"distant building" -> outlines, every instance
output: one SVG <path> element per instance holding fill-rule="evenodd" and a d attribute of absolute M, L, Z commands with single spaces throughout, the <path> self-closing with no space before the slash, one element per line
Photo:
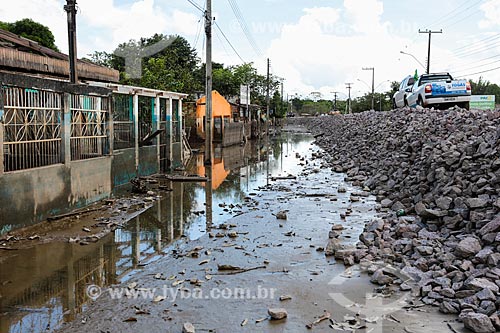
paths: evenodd
<path fill-rule="evenodd" d="M 224 127 L 233 122 L 233 117 L 230 103 L 218 92 L 214 90 L 212 93 L 212 116 L 213 122 L 212 122 L 214 138 L 216 140 L 221 140 L 224 132 Z M 204 140 L 205 137 L 205 126 L 206 104 L 206 97 L 204 96 L 197 101 L 196 112 L 196 121 L 197 135 Z"/>

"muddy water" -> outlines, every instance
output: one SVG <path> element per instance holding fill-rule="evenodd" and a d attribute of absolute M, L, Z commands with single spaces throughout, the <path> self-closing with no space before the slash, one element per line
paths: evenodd
<path fill-rule="evenodd" d="M 98 242 L 85 246 L 67 243 L 44 244 L 28 249 L 16 251 L 0 261 L 0 332 L 49 332 L 55 330 L 65 321 L 71 321 L 87 307 L 86 287 L 91 284 L 107 286 L 125 281 L 145 266 L 167 255 L 181 241 L 198 239 L 206 233 L 207 224 L 215 226 L 241 213 L 241 202 L 259 193 L 259 189 L 270 182 L 269 176 L 296 174 L 299 170 L 295 154 L 303 154 L 311 147 L 312 137 L 302 134 L 285 133 L 271 141 L 269 152 L 263 142 L 250 143 L 245 146 L 215 151 L 211 184 L 187 183 L 172 183 L 172 192 L 167 194 L 150 209 L 132 220 L 124 227 L 105 237 Z M 187 169 L 188 173 L 203 175 L 208 172 L 203 166 L 203 155 L 193 157 Z M 207 197 L 210 204 L 206 204 Z"/>

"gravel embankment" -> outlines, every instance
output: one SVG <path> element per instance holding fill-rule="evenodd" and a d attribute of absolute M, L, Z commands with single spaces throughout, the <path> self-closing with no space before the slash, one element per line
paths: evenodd
<path fill-rule="evenodd" d="M 475 332 L 496 332 L 500 327 L 500 112 L 467 111 L 458 108 L 444 111 L 404 109 L 390 112 L 368 112 L 353 115 L 295 119 L 290 122 L 305 124 L 317 137 L 317 143 L 329 153 L 331 165 L 335 171 L 346 173 L 350 181 L 372 192 L 380 202 L 381 210 L 388 213 L 385 218 L 373 221 L 366 226 L 356 250 L 348 253 L 343 249 L 341 257 L 347 257 L 346 262 L 383 261 L 391 264 L 415 281 L 414 293 L 423 303 L 439 306 L 440 312 L 457 314 L 466 327 Z M 372 282 L 379 284 L 397 283 L 405 291 L 412 287 L 384 268 L 372 275 Z"/>

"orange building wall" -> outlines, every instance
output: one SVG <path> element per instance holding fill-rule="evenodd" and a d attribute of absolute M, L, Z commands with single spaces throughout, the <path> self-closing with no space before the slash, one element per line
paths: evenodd
<path fill-rule="evenodd" d="M 214 90 L 212 93 L 212 118 L 221 117 L 232 119 L 231 106 L 223 96 L 218 92 Z M 206 97 L 202 97 L 197 101 L 196 112 L 196 119 L 197 133 L 200 137 L 204 138 L 204 123 L 204 117 L 206 113 L 206 107 L 205 105 L 206 101 Z"/>

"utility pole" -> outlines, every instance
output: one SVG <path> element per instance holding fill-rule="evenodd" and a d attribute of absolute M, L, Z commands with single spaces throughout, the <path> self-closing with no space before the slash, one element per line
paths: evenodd
<path fill-rule="evenodd" d="M 212 166 L 212 145 L 213 141 L 212 134 L 212 10 L 211 6 L 212 2 L 211 0 L 207 0 L 206 4 L 205 21 L 206 45 L 206 94 L 205 117 L 205 132 L 206 136 L 205 141 L 205 159 L 204 164 Z"/>
<path fill-rule="evenodd" d="M 374 110 L 374 93 L 375 91 L 374 86 L 375 78 L 374 74 L 375 72 L 375 68 L 373 67 L 365 67 L 361 69 L 364 70 L 371 70 L 372 72 L 372 88 L 371 109 Z"/>
<path fill-rule="evenodd" d="M 442 29 L 438 31 L 427 30 L 423 31 L 419 29 L 419 33 L 423 33 L 428 34 L 428 48 L 427 67 L 427 74 L 431 73 L 430 72 L 430 68 L 431 50 L 431 38 L 433 33 L 437 33 L 441 34 L 443 33 Z"/>
<path fill-rule="evenodd" d="M 334 111 L 338 110 L 337 109 L 337 96 L 339 92 L 333 91 L 335 92 L 331 92 L 334 94 Z"/>
<path fill-rule="evenodd" d="M 69 48 L 69 54 L 70 82 L 75 85 L 78 81 L 77 68 L 77 53 L 76 30 L 76 0 L 67 0 L 67 3 L 64 7 L 64 9 L 67 13 L 68 34 Z"/>
<path fill-rule="evenodd" d="M 283 111 L 283 107 L 284 95 L 283 97 L 284 93 L 284 80 L 282 77 L 281 82 L 281 103 L 280 107 L 281 111 Z"/>
<path fill-rule="evenodd" d="M 348 91 L 348 113 L 351 114 L 352 114 L 351 101 L 351 91 L 353 83 L 346 83 L 346 84 Z"/>
<path fill-rule="evenodd" d="M 267 86 L 266 105 L 267 103 L 266 112 L 266 135 L 269 135 L 269 121 L 270 101 L 270 60 L 268 57 L 267 62 Z"/>

